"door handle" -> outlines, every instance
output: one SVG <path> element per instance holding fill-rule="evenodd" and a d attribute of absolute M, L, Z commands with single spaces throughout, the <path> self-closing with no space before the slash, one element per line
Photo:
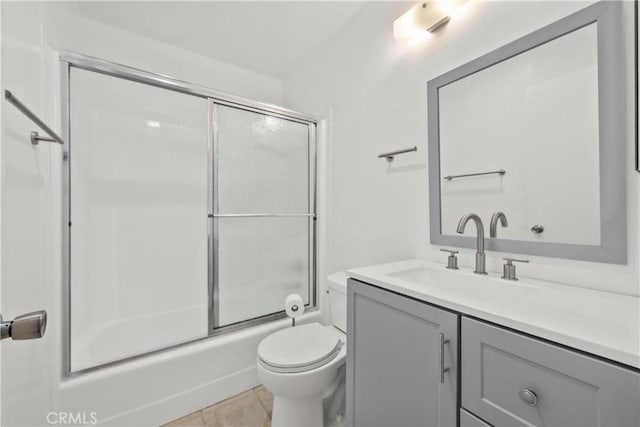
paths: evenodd
<path fill-rule="evenodd" d="M 43 337 L 46 331 L 47 319 L 47 312 L 44 310 L 40 310 L 21 315 L 10 321 L 3 321 L 0 314 L 0 339 L 10 338 L 14 340 L 22 340 L 37 339 Z"/>
<path fill-rule="evenodd" d="M 444 333 L 440 333 L 440 383 L 444 385 L 445 379 L 445 373 L 449 371 L 451 367 L 445 367 L 445 364 L 444 359 L 445 355 L 444 348 L 445 344 L 449 343 L 449 339 L 445 339 Z"/>

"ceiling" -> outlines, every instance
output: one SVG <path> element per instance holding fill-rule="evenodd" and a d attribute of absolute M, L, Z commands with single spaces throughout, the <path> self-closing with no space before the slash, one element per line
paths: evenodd
<path fill-rule="evenodd" d="M 283 80 L 295 66 L 302 63 L 327 40 L 347 23 L 365 3 L 364 1 L 211 1 L 207 2 L 161 1 L 133 1 L 121 2 L 99 1 L 85 1 L 77 3 L 81 13 L 88 18 L 107 25 L 142 35 L 194 53 L 235 65 Z"/>

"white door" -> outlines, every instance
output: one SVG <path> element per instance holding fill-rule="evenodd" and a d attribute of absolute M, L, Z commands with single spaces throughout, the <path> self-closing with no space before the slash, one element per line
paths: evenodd
<path fill-rule="evenodd" d="M 51 204 L 50 160 L 61 148 L 45 142 L 35 146 L 30 143 L 30 132 L 37 131 L 44 134 L 35 124 L 4 98 L 4 90 L 9 90 L 36 114 L 46 120 L 50 119 L 51 111 L 45 111 L 45 105 L 49 105 L 43 96 L 45 84 L 44 59 L 39 22 L 42 12 L 42 3 L 21 4 L 2 2 L 0 6 L 1 61 L 0 70 L 2 94 L 1 102 L 0 177 L 0 311 L 6 321 L 28 312 L 43 309 L 49 311 L 55 325 L 53 272 L 57 267 L 58 255 L 51 251 L 54 229 L 49 225 L 57 215 Z M 57 362 L 50 327 L 43 339 L 20 341 L 5 339 L 0 343 L 1 357 L 0 425 L 47 425 L 47 412 L 53 407 L 51 390 L 52 366 Z"/>

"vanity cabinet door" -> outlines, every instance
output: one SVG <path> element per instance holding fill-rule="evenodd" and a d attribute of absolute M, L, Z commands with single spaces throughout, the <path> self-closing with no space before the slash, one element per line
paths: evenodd
<path fill-rule="evenodd" d="M 458 315 L 370 285 L 350 279 L 348 283 L 347 396 L 347 425 L 368 427 L 419 426 L 455 426 L 457 422 L 457 393 Z M 441 365 L 448 370 L 441 376 Z M 441 337 L 447 342 L 441 345 Z"/>
<path fill-rule="evenodd" d="M 497 427 L 504 426 L 580 426 L 589 427 L 640 426 L 640 374 L 634 370 L 628 369 L 573 351 L 514 332 L 468 318 L 462 318 L 462 406 Z"/>
<path fill-rule="evenodd" d="M 460 427 L 493 427 L 486 423 L 472 414 L 461 408 L 460 411 Z"/>

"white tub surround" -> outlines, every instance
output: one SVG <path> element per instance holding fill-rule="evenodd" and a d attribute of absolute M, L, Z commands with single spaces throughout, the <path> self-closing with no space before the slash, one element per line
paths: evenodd
<path fill-rule="evenodd" d="M 434 304 L 586 352 L 626 365 L 640 369 L 640 297 L 594 290 L 520 277 L 519 281 L 502 280 L 499 273 L 491 273 L 487 276 L 481 276 L 463 268 L 459 270 L 447 270 L 445 265 L 417 259 L 403 261 L 347 270 L 347 276 L 426 302 Z"/>

